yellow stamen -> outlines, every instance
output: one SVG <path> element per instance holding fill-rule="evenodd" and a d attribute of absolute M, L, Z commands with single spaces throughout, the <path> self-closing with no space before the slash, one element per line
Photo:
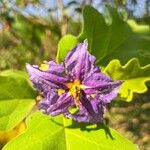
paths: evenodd
<path fill-rule="evenodd" d="M 42 95 L 38 95 L 36 98 L 36 102 L 38 102 L 42 100 L 43 99 Z"/>
<path fill-rule="evenodd" d="M 42 71 L 47 71 L 49 69 L 49 65 L 47 64 L 40 64 L 42 65 L 38 68 Z"/>
<path fill-rule="evenodd" d="M 90 95 L 92 98 L 96 98 L 96 94 L 92 94 Z"/>
<path fill-rule="evenodd" d="M 72 95 L 74 99 L 75 104 L 77 108 L 79 107 L 79 103 L 80 93 L 82 88 L 81 85 L 80 80 L 74 80 L 74 82 L 70 82 L 65 85 L 68 87 L 70 95 Z"/>
<path fill-rule="evenodd" d="M 65 90 L 61 89 L 58 89 L 57 91 L 59 96 L 61 96 L 64 92 L 65 94 Z"/>

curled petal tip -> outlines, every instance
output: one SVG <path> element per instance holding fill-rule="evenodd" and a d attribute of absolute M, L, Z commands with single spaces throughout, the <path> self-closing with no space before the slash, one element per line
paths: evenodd
<path fill-rule="evenodd" d="M 31 67 L 31 65 L 27 63 L 26 62 L 26 67 L 27 71 L 29 71 Z"/>
<path fill-rule="evenodd" d="M 28 68 L 33 67 L 28 63 L 26 63 L 26 68 Z"/>
<path fill-rule="evenodd" d="M 84 43 L 88 45 L 88 40 L 86 39 L 85 38 Z"/>
<path fill-rule="evenodd" d="M 86 38 L 83 43 L 83 44 L 87 50 L 88 47 L 88 42 Z"/>
<path fill-rule="evenodd" d="M 27 63 L 26 64 L 26 69 L 29 74 L 31 74 L 33 72 L 34 68 L 33 66 Z"/>

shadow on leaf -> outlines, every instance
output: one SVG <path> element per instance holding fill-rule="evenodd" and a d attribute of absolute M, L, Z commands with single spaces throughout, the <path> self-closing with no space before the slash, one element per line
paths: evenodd
<path fill-rule="evenodd" d="M 112 135 L 109 128 L 103 123 L 95 124 L 86 123 L 82 123 L 76 122 L 70 119 L 65 119 L 65 125 L 60 123 L 55 120 L 56 119 L 51 118 L 51 121 L 55 123 L 60 126 L 65 127 L 67 129 L 79 129 L 84 132 L 84 131 L 87 132 L 91 132 L 99 130 L 103 130 L 105 131 L 106 139 L 108 139 L 115 140 L 115 139 Z"/>

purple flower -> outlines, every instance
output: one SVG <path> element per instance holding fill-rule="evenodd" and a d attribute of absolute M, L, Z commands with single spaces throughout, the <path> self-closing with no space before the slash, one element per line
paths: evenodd
<path fill-rule="evenodd" d="M 53 116 L 57 115 L 62 114 L 67 118 L 72 118 L 76 121 L 81 122 L 86 122 L 97 123 L 103 121 L 103 116 L 107 103 L 109 103 L 117 96 L 119 88 L 123 81 L 114 81 L 109 77 L 105 75 L 100 71 L 99 67 L 95 66 L 95 62 L 96 58 L 90 54 L 87 50 L 87 42 L 79 44 L 70 51 L 65 58 L 64 63 L 58 64 L 53 61 L 51 61 L 41 65 L 40 67 L 27 64 L 26 68 L 30 76 L 30 78 L 33 83 L 35 88 L 42 94 L 44 98 L 40 101 L 39 106 L 46 114 Z"/>

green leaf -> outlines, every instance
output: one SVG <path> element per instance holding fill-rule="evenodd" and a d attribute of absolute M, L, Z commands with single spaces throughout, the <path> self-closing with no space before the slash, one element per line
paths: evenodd
<path fill-rule="evenodd" d="M 105 11 L 110 13 L 107 15 L 111 14 L 111 23 L 108 25 L 105 20 L 106 20 L 106 16 L 105 19 L 103 14 L 107 14 L 105 13 L 100 13 L 96 10 L 93 8 L 89 6 L 86 6 L 83 11 L 83 18 L 84 22 L 83 26 L 83 30 L 80 36 L 80 38 L 87 38 L 89 44 L 89 48 L 92 54 L 93 54 L 97 57 L 97 61 L 101 60 L 110 53 L 112 52 L 126 40 L 131 33 L 131 30 L 129 26 L 119 15 L 116 9 L 109 7 L 105 9 L 108 11 Z"/>
<path fill-rule="evenodd" d="M 65 119 L 61 116 L 52 118 L 52 117 L 47 116 L 40 113 L 36 113 L 27 119 L 27 130 L 22 134 L 15 138 L 7 144 L 5 146 L 2 150 L 14 150 L 17 146 L 17 149 L 26 150 L 80 150 L 90 150 L 94 149 L 99 150 L 137 150 L 137 147 L 118 133 L 115 130 L 108 128 L 101 124 L 97 125 L 90 125 L 73 122 L 73 124 L 69 118 L 69 120 Z"/>
<path fill-rule="evenodd" d="M 65 36 L 59 41 L 57 55 L 57 58 L 56 56 L 57 62 L 62 62 L 64 59 L 69 50 L 71 50 L 78 42 L 77 38 L 74 36 L 69 34 Z"/>
<path fill-rule="evenodd" d="M 150 30 L 148 25 L 139 25 L 134 22 L 136 21 L 131 20 L 127 21 L 123 21 L 123 20 L 115 8 L 108 7 L 105 11 L 105 13 L 100 13 L 96 10 L 90 6 L 86 6 L 83 11 L 83 28 L 81 34 L 77 37 L 71 36 L 71 35 L 63 37 L 60 41 L 60 45 L 58 53 L 57 58 L 59 57 L 60 53 L 60 52 L 65 54 L 78 42 L 80 42 L 87 38 L 89 45 L 89 50 L 92 54 L 96 56 L 97 60 L 96 64 L 103 66 L 107 66 L 107 65 L 111 60 L 116 59 L 120 59 L 121 63 L 125 63 L 129 60 L 135 57 L 139 59 L 141 65 L 145 65 L 150 63 Z M 61 56 L 60 56 L 61 61 L 65 58 Z M 109 24 L 107 23 L 108 21 L 109 19 Z M 69 42 L 71 41 L 76 41 L 74 42 Z M 74 43 L 70 45 L 69 43 Z"/>
<path fill-rule="evenodd" d="M 0 131 L 7 131 L 12 129 L 13 128 L 21 121 L 25 118 L 31 110 L 34 104 L 35 104 L 35 100 L 34 99 L 36 95 L 35 91 L 32 88 L 27 80 L 27 77 L 25 73 L 20 71 L 5 71 L 0 73 Z"/>
<path fill-rule="evenodd" d="M 127 100 L 127 101 L 131 101 L 134 93 L 143 93 L 147 91 L 146 82 L 150 81 L 150 64 L 143 67 L 140 66 L 138 59 L 134 58 L 133 58 L 124 65 L 123 66 L 121 65 L 119 60 L 112 60 L 104 70 L 104 72 L 115 80 L 124 80 L 124 82 L 121 87 L 120 90 L 120 97 L 121 97 Z"/>
<path fill-rule="evenodd" d="M 98 64 L 102 64 L 100 65 L 105 66 L 112 60 L 114 59 L 118 59 L 122 62 L 120 63 L 125 63 L 131 59 L 134 58 L 138 58 L 140 62 L 141 65 L 145 65 L 150 64 L 150 38 L 148 36 L 144 36 L 136 33 L 133 33 L 127 40 L 112 52 L 110 53 L 105 57 L 101 60 L 100 60 Z"/>

